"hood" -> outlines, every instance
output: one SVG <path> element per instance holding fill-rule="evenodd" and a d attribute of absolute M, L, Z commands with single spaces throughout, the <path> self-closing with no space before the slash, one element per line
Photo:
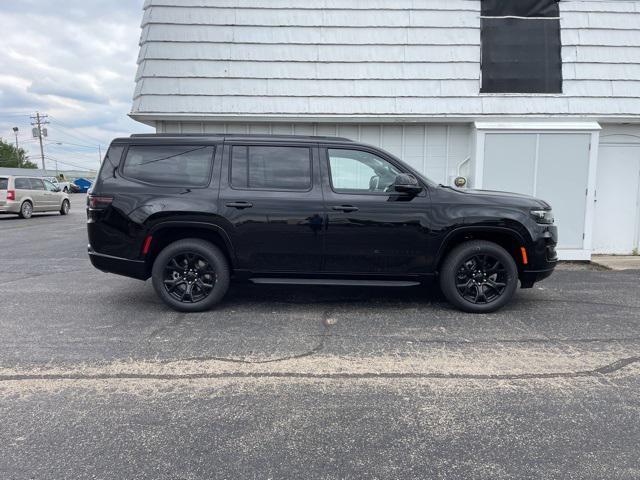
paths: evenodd
<path fill-rule="evenodd" d="M 551 208 L 550 204 L 541 199 L 528 195 L 510 192 L 472 189 L 464 189 L 464 190 L 452 187 L 445 187 L 465 195 L 474 196 L 487 201 L 487 202 L 507 205 L 527 207 L 549 209 Z"/>

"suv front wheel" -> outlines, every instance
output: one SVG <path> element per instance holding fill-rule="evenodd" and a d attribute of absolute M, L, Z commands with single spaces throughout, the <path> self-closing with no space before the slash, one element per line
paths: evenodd
<path fill-rule="evenodd" d="M 518 282 L 518 271 L 514 260 L 508 252 L 497 244 L 487 241 L 476 240 L 466 242 L 454 248 L 445 259 L 440 272 L 440 286 L 443 293 L 450 303 L 464 311 L 472 313 L 487 313 L 495 311 L 507 304 L 513 296 L 517 288 Z"/>
<path fill-rule="evenodd" d="M 176 310 L 186 312 L 196 312 L 208 310 L 221 300 L 228 290 L 230 279 L 229 265 L 225 256 L 218 247 L 206 241 L 198 239 L 183 239 L 170 244 L 161 251 L 154 262 L 152 270 L 152 283 L 157 294 L 166 304 Z"/>

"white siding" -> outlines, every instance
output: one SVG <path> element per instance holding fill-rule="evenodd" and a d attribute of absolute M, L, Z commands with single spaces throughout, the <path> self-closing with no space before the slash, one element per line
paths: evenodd
<path fill-rule="evenodd" d="M 459 167 L 470 155 L 470 141 L 471 127 L 467 124 L 421 124 L 399 125 L 394 124 L 294 123 L 255 123 L 189 122 L 158 122 L 158 133 L 204 133 L 281 134 L 339 136 L 380 147 L 394 154 L 436 182 L 450 184 L 453 177 L 457 176 Z"/>
<path fill-rule="evenodd" d="M 147 0 L 145 5 L 133 116 L 142 120 L 164 115 L 232 117 L 290 116 L 294 118 L 335 117 L 402 118 L 477 117 L 507 114 L 515 116 L 595 116 L 599 118 L 640 117 L 640 0 L 565 0 L 560 3 L 564 89 L 560 95 L 480 95 L 480 0 L 292 0 Z"/>

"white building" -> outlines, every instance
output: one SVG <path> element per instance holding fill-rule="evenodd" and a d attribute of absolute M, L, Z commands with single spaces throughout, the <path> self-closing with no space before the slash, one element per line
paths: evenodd
<path fill-rule="evenodd" d="M 526 0 L 518 3 L 498 0 L 146 0 L 132 118 L 155 127 L 158 132 L 211 133 L 227 132 L 338 135 L 384 147 L 438 182 L 450 184 L 457 175 L 467 176 L 471 187 L 515 191 L 536 195 L 552 202 L 560 230 L 561 258 L 588 259 L 592 252 L 631 253 L 640 247 L 640 0 L 562 0 L 557 6 L 554 0 Z M 528 12 L 510 11 L 515 4 L 526 5 Z"/>

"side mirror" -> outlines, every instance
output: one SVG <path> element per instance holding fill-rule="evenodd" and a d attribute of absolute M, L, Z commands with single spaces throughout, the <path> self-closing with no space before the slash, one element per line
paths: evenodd
<path fill-rule="evenodd" d="M 407 174 L 401 174 L 397 175 L 393 184 L 394 191 L 415 195 L 419 194 L 422 190 L 422 187 L 418 181 L 413 175 Z"/>
<path fill-rule="evenodd" d="M 57 193 L 61 191 L 60 187 L 55 186 L 53 191 Z"/>

